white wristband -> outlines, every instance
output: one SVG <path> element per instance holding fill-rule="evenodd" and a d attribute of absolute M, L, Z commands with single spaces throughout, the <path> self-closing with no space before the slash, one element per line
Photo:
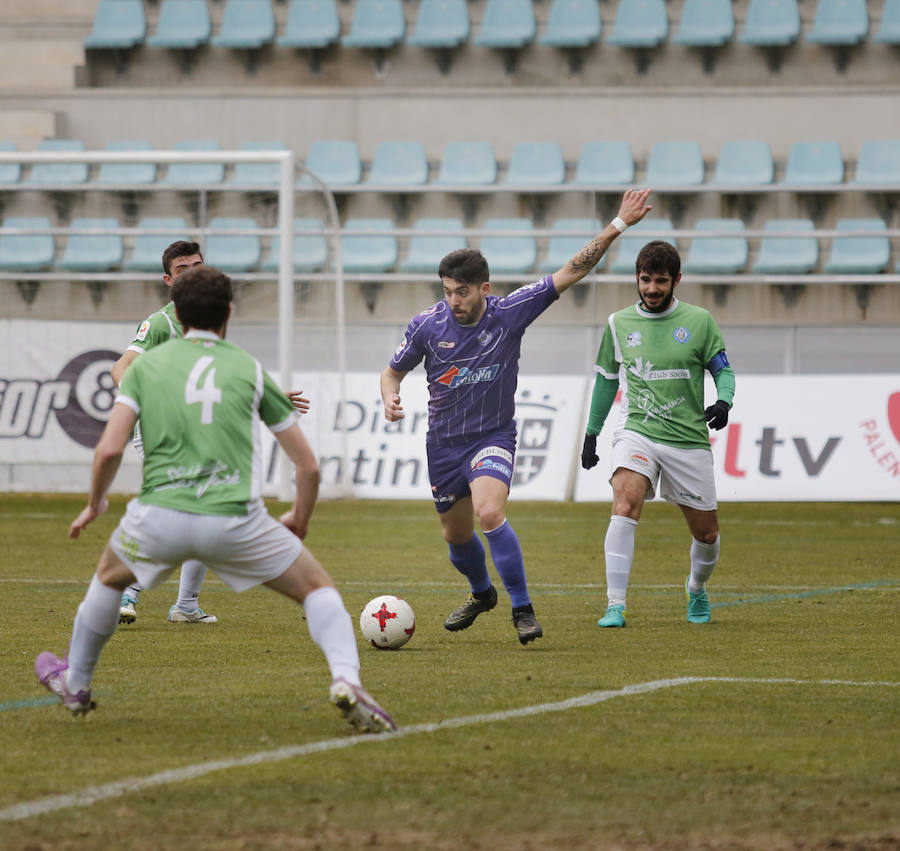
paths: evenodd
<path fill-rule="evenodd" d="M 612 220 L 611 224 L 620 234 L 624 232 L 629 226 L 621 217 L 617 216 Z"/>

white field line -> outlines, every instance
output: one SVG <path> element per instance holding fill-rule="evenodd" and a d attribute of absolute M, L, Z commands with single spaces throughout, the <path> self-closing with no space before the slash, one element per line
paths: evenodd
<path fill-rule="evenodd" d="M 878 681 L 808 680 L 785 678 L 681 677 L 628 685 L 619 689 L 596 691 L 557 702 L 539 704 L 490 713 L 458 717 L 434 723 L 426 723 L 404 727 L 393 733 L 377 735 L 357 735 L 262 751 L 239 758 L 223 759 L 195 764 L 142 777 L 137 777 L 87 788 L 79 792 L 49 797 L 21 803 L 0 810 L 0 821 L 19 821 L 38 815 L 67 808 L 88 806 L 97 802 L 155 787 L 187 781 L 218 771 L 268 763 L 371 743 L 387 743 L 416 734 L 437 732 L 447 729 L 479 725 L 591 706 L 619 697 L 645 694 L 667 688 L 703 683 L 742 683 L 866 687 L 900 687 L 900 682 Z"/>

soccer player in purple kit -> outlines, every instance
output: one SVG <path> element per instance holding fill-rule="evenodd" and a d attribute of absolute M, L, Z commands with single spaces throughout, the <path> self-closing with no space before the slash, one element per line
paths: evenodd
<path fill-rule="evenodd" d="M 469 628 L 479 615 L 496 607 L 498 597 L 487 568 L 485 550 L 474 528 L 476 515 L 487 540 L 494 565 L 511 599 L 513 623 L 521 645 L 543 636 L 530 601 L 520 543 L 505 514 L 514 465 L 516 445 L 515 401 L 521 340 L 526 328 L 566 290 L 589 274 L 618 235 L 649 213 L 649 189 L 625 191 L 616 219 L 555 273 L 501 297 L 490 295 L 488 261 L 477 250 L 461 249 L 444 256 L 438 271 L 445 298 L 413 318 L 390 362 L 381 375 L 381 391 L 386 420 L 394 423 L 404 417 L 399 388 L 407 373 L 424 360 L 429 392 L 426 450 L 433 497 L 453 566 L 469 580 L 471 592 L 465 602 L 449 615 L 444 625 L 450 632 Z"/>

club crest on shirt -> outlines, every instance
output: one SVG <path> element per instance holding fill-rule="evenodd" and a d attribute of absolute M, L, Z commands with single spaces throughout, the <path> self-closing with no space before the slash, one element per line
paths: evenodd
<path fill-rule="evenodd" d="M 455 348 L 456 344 L 454 341 L 444 341 L 442 340 L 437 343 L 438 348 L 446 349 L 450 349 Z"/>
<path fill-rule="evenodd" d="M 150 320 L 146 319 L 140 326 L 136 335 L 136 339 L 142 342 L 145 340 L 148 333 L 150 329 Z"/>
<path fill-rule="evenodd" d="M 481 331 L 477 338 L 479 342 L 482 346 L 487 346 L 491 341 L 493 336 L 491 332 L 486 330 Z"/>
<path fill-rule="evenodd" d="M 637 331 L 632 331 L 627 335 L 626 340 L 626 346 L 630 348 L 631 347 L 635 347 L 641 345 L 642 341 L 642 336 L 641 332 Z"/>
<path fill-rule="evenodd" d="M 679 327 L 673 332 L 673 336 L 676 341 L 682 344 L 686 343 L 690 338 L 691 335 L 689 330 L 684 327 Z"/>

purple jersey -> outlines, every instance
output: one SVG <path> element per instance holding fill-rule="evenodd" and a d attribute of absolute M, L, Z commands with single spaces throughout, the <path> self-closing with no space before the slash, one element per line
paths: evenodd
<path fill-rule="evenodd" d="M 429 391 L 429 429 L 425 440 L 438 447 L 468 442 L 490 432 L 512 425 L 514 418 L 520 344 L 524 331 L 558 296 L 550 275 L 536 282 L 522 286 L 505 297 L 487 295 L 485 313 L 477 324 L 469 326 L 459 325 L 445 301 L 438 302 L 413 318 L 390 363 L 390 367 L 399 372 L 409 372 L 424 359 Z"/>

